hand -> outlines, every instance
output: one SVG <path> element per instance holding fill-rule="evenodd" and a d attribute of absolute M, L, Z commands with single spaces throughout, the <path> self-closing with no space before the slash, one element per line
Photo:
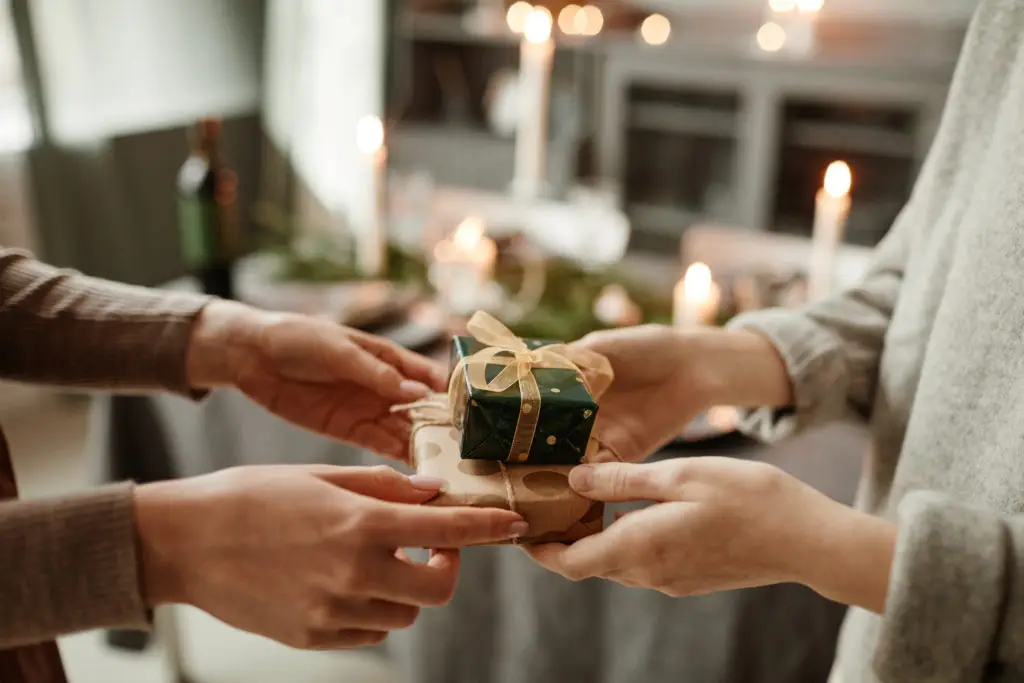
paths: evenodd
<path fill-rule="evenodd" d="M 136 516 L 145 593 L 149 604 L 182 603 L 194 605 L 231 625 L 295 647 L 319 649 L 353 647 L 379 642 L 391 630 L 411 626 L 421 606 L 443 605 L 452 597 L 458 571 L 458 550 L 437 550 L 427 564 L 413 565 L 399 552 L 402 547 L 450 548 L 506 540 L 526 533 L 526 525 L 518 515 L 500 509 L 434 508 L 419 505 L 439 493 L 441 481 L 422 477 L 406 477 L 387 467 L 361 468 L 268 466 L 226 470 L 203 477 L 137 487 Z"/>
<path fill-rule="evenodd" d="M 882 612 L 895 542 L 895 528 L 887 522 L 857 512 L 835 502 L 792 477 L 769 465 L 729 459 L 700 458 L 641 465 L 610 463 L 575 468 L 569 482 L 580 495 L 603 501 L 654 500 L 659 504 L 624 515 L 601 533 L 567 546 L 551 544 L 526 548 L 536 561 L 547 568 L 573 580 L 600 576 L 626 585 L 651 588 L 676 597 L 785 582 L 804 583 L 833 599 Z"/>
<path fill-rule="evenodd" d="M 445 374 L 430 361 L 383 339 L 321 319 L 298 315 L 266 313 L 230 302 L 214 302 L 202 313 L 193 336 L 189 359 L 189 378 L 194 387 L 233 386 L 275 414 L 302 427 L 402 460 L 407 459 L 410 424 L 408 416 L 389 413 L 392 404 L 420 399 L 430 390 L 444 390 Z"/>
<path fill-rule="evenodd" d="M 697 381 L 698 360 L 695 350 L 680 331 L 662 326 L 649 325 L 592 333 L 575 344 L 599 353 L 608 358 L 615 373 L 615 380 L 600 402 L 596 432 L 603 445 L 617 457 L 628 462 L 640 461 L 682 433 L 683 429 L 707 406 L 707 400 Z"/>
<path fill-rule="evenodd" d="M 599 453 L 596 460 L 617 459 L 638 463 L 681 434 L 700 412 L 714 405 L 786 405 L 790 398 L 789 380 L 784 366 L 771 343 L 753 332 L 701 328 L 683 330 L 654 325 L 598 332 L 587 336 L 575 344 L 599 353 L 609 358 L 616 379 L 601 400 L 595 432 L 608 452 Z"/>

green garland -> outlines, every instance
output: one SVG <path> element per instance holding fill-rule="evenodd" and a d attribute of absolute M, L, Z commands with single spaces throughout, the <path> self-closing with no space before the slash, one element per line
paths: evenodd
<path fill-rule="evenodd" d="M 640 310 L 643 323 L 671 324 L 672 314 L 671 290 L 657 291 L 637 283 L 619 268 L 613 267 L 590 272 L 569 259 L 553 258 L 546 262 L 546 288 L 536 308 L 509 326 L 520 337 L 559 340 L 573 340 L 607 327 L 594 314 L 594 303 L 607 285 L 616 284 L 621 285 Z M 354 260 L 346 256 L 330 256 L 330 250 L 307 250 L 316 255 L 302 255 L 288 245 L 276 245 L 267 250 L 278 255 L 281 264 L 277 276 L 282 280 L 324 283 L 364 279 Z M 427 263 L 419 257 L 390 245 L 387 254 L 388 277 L 392 280 L 428 292 Z M 496 281 L 508 292 L 518 291 L 522 276 L 521 269 L 503 266 L 496 273 Z"/>

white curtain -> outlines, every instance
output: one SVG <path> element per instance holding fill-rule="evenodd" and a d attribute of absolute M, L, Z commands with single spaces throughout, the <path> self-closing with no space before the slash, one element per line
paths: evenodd
<path fill-rule="evenodd" d="M 383 118 L 384 104 L 385 0 L 268 0 L 265 31 L 263 117 L 269 139 L 288 160 L 303 186 L 325 210 L 345 217 L 354 227 L 369 225 L 373 204 L 371 167 L 357 150 L 355 133 L 358 119 L 371 114 Z M 300 220 L 305 210 L 299 206 Z"/>
<path fill-rule="evenodd" d="M 32 0 L 30 7 L 40 61 L 44 97 L 54 140 L 63 143 L 75 143 L 142 131 L 176 127 L 206 115 L 230 115 L 256 111 L 260 97 L 258 46 L 250 38 L 251 27 L 239 24 L 240 8 L 257 0 Z"/>

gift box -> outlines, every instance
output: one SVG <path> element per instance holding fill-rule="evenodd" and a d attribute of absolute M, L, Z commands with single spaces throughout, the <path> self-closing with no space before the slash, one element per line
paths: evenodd
<path fill-rule="evenodd" d="M 517 338 L 500 323 L 485 314 L 476 314 L 468 326 L 473 335 L 454 337 L 452 351 L 452 372 L 449 395 L 462 459 L 535 465 L 572 465 L 580 463 L 585 456 L 599 409 L 598 398 L 611 382 L 611 370 L 607 360 L 596 354 L 550 341 Z"/>
<path fill-rule="evenodd" d="M 514 510 L 530 524 L 530 534 L 517 542 L 524 543 L 572 542 L 599 532 L 603 528 L 605 505 L 577 495 L 568 485 L 568 476 L 571 466 L 507 465 L 501 462 L 463 459 L 460 453 L 460 436 L 450 423 L 450 413 L 445 395 L 438 395 L 432 404 L 425 404 L 412 412 L 413 427 L 412 460 L 418 473 L 444 479 L 447 483 L 442 492 L 427 504 L 441 506 L 491 507 Z M 592 453 L 598 444 L 592 440 L 589 448 Z"/>

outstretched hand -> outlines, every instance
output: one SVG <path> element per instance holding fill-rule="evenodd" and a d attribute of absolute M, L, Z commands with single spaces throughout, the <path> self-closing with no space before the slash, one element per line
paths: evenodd
<path fill-rule="evenodd" d="M 431 361 L 384 339 L 322 319 L 299 315 L 266 313 L 234 303 L 214 302 L 200 315 L 190 351 L 189 376 L 194 387 L 233 386 L 274 414 L 298 425 L 402 461 L 407 457 L 410 427 L 408 416 L 390 413 L 391 405 L 417 400 L 432 390 L 444 390 L 444 372 Z"/>
<path fill-rule="evenodd" d="M 353 647 L 379 642 L 391 631 L 412 625 L 422 606 L 444 605 L 452 596 L 458 575 L 460 546 L 506 541 L 526 534 L 529 528 L 519 515 L 501 509 L 428 507 L 421 505 L 439 493 L 444 482 L 421 476 L 407 477 L 388 467 L 270 466 L 235 468 L 200 477 L 140 486 L 135 491 L 135 514 L 146 601 L 152 606 L 169 603 L 189 603 L 236 627 L 269 637 L 291 646 L 316 649 Z M 400 550 L 407 547 L 436 548 L 427 564 L 412 564 Z"/>
<path fill-rule="evenodd" d="M 883 609 L 895 538 L 893 525 L 842 506 L 782 471 L 765 464 L 722 458 L 696 458 L 643 465 L 612 463 L 578 467 L 570 475 L 570 485 L 584 497 L 611 502 L 656 501 L 655 505 L 624 515 L 600 533 L 567 546 L 553 543 L 525 548 L 539 564 L 574 581 L 598 576 L 630 586 L 651 588 L 673 596 L 691 596 L 717 591 L 788 582 L 802 582 L 835 599 L 878 611 Z"/>

